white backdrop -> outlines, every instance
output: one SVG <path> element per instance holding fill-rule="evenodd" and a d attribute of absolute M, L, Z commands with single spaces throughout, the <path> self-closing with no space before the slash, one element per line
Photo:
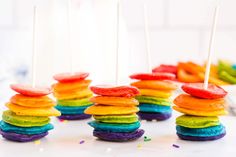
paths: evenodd
<path fill-rule="evenodd" d="M 69 71 L 69 61 L 67 41 L 67 0 L 0 0 L 0 70 L 1 76 L 6 76 L 9 82 L 20 81 L 14 77 L 9 78 L 8 74 L 18 68 L 31 65 L 32 35 L 32 20 L 33 4 L 36 4 L 38 9 L 36 48 L 37 48 L 37 80 L 38 84 L 48 85 L 52 83 L 52 75 L 58 72 L 62 72 Z M 155 65 L 162 63 L 175 63 L 180 60 L 192 60 L 200 62 L 206 57 L 207 46 L 209 37 L 209 28 L 213 11 L 214 0 L 146 0 L 148 8 L 150 26 L 152 63 Z M 71 16 L 72 22 L 72 29 L 71 42 L 73 53 L 73 66 L 76 71 L 85 71 L 90 72 L 95 84 L 114 83 L 115 75 L 115 40 L 116 0 L 72 0 Z M 143 0 L 121 0 L 122 12 L 121 11 L 120 54 L 120 77 L 121 83 L 125 83 L 129 81 L 128 77 L 132 72 L 147 71 L 147 59 L 145 51 L 143 15 Z M 236 37 L 236 11 L 234 7 L 236 4 L 236 0 L 223 0 L 221 4 L 219 23 L 217 30 L 214 61 L 221 57 L 235 61 L 235 56 L 236 47 L 235 43 Z"/>

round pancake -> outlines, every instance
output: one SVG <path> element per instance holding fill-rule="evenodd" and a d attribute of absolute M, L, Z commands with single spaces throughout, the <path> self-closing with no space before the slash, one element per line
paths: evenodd
<path fill-rule="evenodd" d="M 79 114 L 67 115 L 63 114 L 60 116 L 56 118 L 58 118 L 64 120 L 80 120 L 87 119 L 91 118 L 91 115 L 83 114 Z"/>
<path fill-rule="evenodd" d="M 172 114 L 171 112 L 161 113 L 144 112 L 139 112 L 138 114 L 141 120 L 145 120 L 150 121 L 154 120 L 161 121 L 169 119 L 172 115 Z"/>
<path fill-rule="evenodd" d="M 171 107 L 170 106 L 166 106 L 155 104 L 140 104 L 139 106 L 140 112 L 145 112 L 160 113 L 171 113 L 172 111 Z"/>
<path fill-rule="evenodd" d="M 92 103 L 90 100 L 91 97 L 87 97 L 89 98 L 75 99 L 60 100 L 57 100 L 57 105 L 60 106 L 69 106 L 73 107 L 86 106 L 91 105 Z"/>
<path fill-rule="evenodd" d="M 131 86 L 134 86 L 138 88 L 147 89 L 154 89 L 168 91 L 176 90 L 177 89 L 177 85 L 176 85 L 173 83 L 172 82 L 163 80 L 164 81 L 152 80 L 143 80 L 139 81 L 131 83 Z"/>
<path fill-rule="evenodd" d="M 86 88 L 87 89 L 85 89 L 78 91 L 72 91 L 74 92 L 69 91 L 61 93 L 62 92 L 58 93 L 60 92 L 54 92 L 53 94 L 58 100 L 73 99 L 78 99 L 90 97 L 94 94 L 90 91 L 90 90 Z"/>
<path fill-rule="evenodd" d="M 220 125 L 220 122 L 218 117 L 201 117 L 197 116 L 197 117 L 195 116 L 183 115 L 176 118 L 176 125 L 177 125 L 188 128 L 203 128 L 215 126 Z"/>
<path fill-rule="evenodd" d="M 224 99 L 202 99 L 190 96 L 191 95 L 185 94 L 181 94 L 174 100 L 174 104 L 181 108 L 184 108 L 194 110 L 206 110 L 204 111 L 219 110 L 224 109 L 226 107 L 226 103 Z"/>
<path fill-rule="evenodd" d="M 133 123 L 138 121 L 138 116 L 135 114 L 132 114 L 128 115 L 119 115 L 117 116 L 113 115 L 101 116 L 94 115 L 93 117 L 96 121 L 106 123 L 122 123 L 124 124 L 129 123 Z"/>
<path fill-rule="evenodd" d="M 5 111 L 4 111 L 2 116 L 2 120 L 5 122 L 15 126 L 24 127 L 30 127 L 43 126 L 49 123 L 50 121 L 51 120 L 47 117 L 28 116 L 21 116 L 17 115 L 13 112 L 9 110 Z"/>
<path fill-rule="evenodd" d="M 129 86 L 114 86 L 104 85 L 100 85 L 98 86 L 91 86 L 90 88 L 93 92 L 95 94 L 105 96 L 124 97 L 133 97 L 139 94 L 139 90 L 135 87 Z"/>
<path fill-rule="evenodd" d="M 188 115 L 201 116 L 219 116 L 226 115 L 228 112 L 225 110 L 224 109 L 215 111 L 211 111 L 195 110 L 191 110 L 183 108 L 181 108 L 177 106 L 173 106 L 173 109 L 177 111 Z"/>
<path fill-rule="evenodd" d="M 227 94 L 227 93 L 224 89 L 219 86 L 211 84 L 208 84 L 208 85 L 207 89 L 203 89 L 204 85 L 203 83 L 187 83 L 181 86 L 182 90 L 191 95 L 199 98 L 208 99 L 215 99 L 224 98 Z"/>
<path fill-rule="evenodd" d="M 48 136 L 48 132 L 46 132 L 39 134 L 30 135 L 20 134 L 9 132 L 5 132 L 1 130 L 0 129 L 0 134 L 5 138 L 11 141 L 22 142 L 28 142 L 37 140 L 42 138 L 46 136 L 47 134 Z"/>
<path fill-rule="evenodd" d="M 59 116 L 61 115 L 59 111 L 52 107 L 46 108 L 29 108 L 16 105 L 11 103 L 7 103 L 6 106 L 7 107 L 13 112 L 17 114 L 15 115 L 30 116 L 41 116 L 45 117 L 52 116 Z"/>
<path fill-rule="evenodd" d="M 60 73 L 53 76 L 53 78 L 59 82 L 65 83 L 70 82 L 80 81 L 86 79 L 89 75 L 89 73 L 81 72 L 75 72 L 71 73 Z"/>
<path fill-rule="evenodd" d="M 84 111 L 84 113 L 92 115 L 118 115 L 131 114 L 135 113 L 139 111 L 138 107 L 132 106 L 110 106 L 98 105 L 94 105 L 89 107 Z"/>
<path fill-rule="evenodd" d="M 149 96 L 161 98 L 168 98 L 173 94 L 170 92 L 163 91 L 159 90 L 147 89 L 139 89 L 140 91 L 140 95 L 145 96 Z"/>
<path fill-rule="evenodd" d="M 122 106 L 136 106 L 140 103 L 134 98 L 120 97 L 101 96 L 97 96 L 90 99 L 90 101 L 94 103 L 106 105 Z"/>
<path fill-rule="evenodd" d="M 183 140 L 194 141 L 208 141 L 217 140 L 222 138 L 227 134 L 225 133 L 221 134 L 216 136 L 204 137 L 188 136 L 182 135 L 177 133 L 178 137 Z"/>
<path fill-rule="evenodd" d="M 19 94 L 17 94 L 12 97 L 11 97 L 10 101 L 11 103 L 26 107 L 51 107 L 55 106 L 55 102 L 47 96 L 36 97 L 32 97 L 26 96 Z"/>
<path fill-rule="evenodd" d="M 56 106 L 56 110 L 57 108 L 61 113 L 62 114 L 70 115 L 75 114 L 83 114 L 85 109 L 90 106 L 92 106 L 90 105 L 88 106 L 84 106 L 76 107 L 72 107 L 60 106 Z"/>
<path fill-rule="evenodd" d="M 194 128 L 195 129 L 191 128 L 188 128 L 180 126 L 176 126 L 177 133 L 185 136 L 189 136 L 202 137 L 206 137 L 217 136 L 222 134 L 225 133 L 225 128 L 222 124 L 216 126 L 204 128 L 196 128 L 198 129 Z"/>
<path fill-rule="evenodd" d="M 171 105 L 171 101 L 168 99 L 154 97 L 148 96 L 138 96 L 134 97 L 140 102 L 138 103 L 154 104 L 162 105 L 165 106 L 169 106 Z"/>
<path fill-rule="evenodd" d="M 92 122 L 87 123 L 96 130 L 99 131 L 117 132 L 132 132 L 136 130 L 140 127 L 140 122 L 138 121 L 134 123 L 126 124 L 109 123 L 102 123 L 95 121 L 90 121 Z"/>
<path fill-rule="evenodd" d="M 0 123 L 0 129 L 5 132 L 11 132 L 21 134 L 31 135 L 36 134 L 40 134 L 48 131 L 53 129 L 54 128 L 52 124 L 50 124 L 50 123 L 43 126 L 35 127 L 22 127 L 16 126 L 6 123 L 2 121 Z"/>
<path fill-rule="evenodd" d="M 133 132 L 125 133 L 111 132 L 103 131 L 99 131 L 95 130 L 93 132 L 93 136 L 94 136 L 102 140 L 108 141 L 119 142 L 123 142 L 135 140 L 143 136 L 144 132 L 144 130 L 140 129 L 137 130 Z"/>
<path fill-rule="evenodd" d="M 62 92 L 77 90 L 82 90 L 80 89 L 88 88 L 88 87 L 92 81 L 90 80 L 83 80 L 79 81 L 66 83 L 59 83 L 61 82 L 52 85 L 53 90 L 56 92 Z"/>

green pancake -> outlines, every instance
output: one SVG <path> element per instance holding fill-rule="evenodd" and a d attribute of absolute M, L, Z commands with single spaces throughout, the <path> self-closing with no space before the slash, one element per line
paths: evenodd
<path fill-rule="evenodd" d="M 224 61 L 220 60 L 218 63 L 218 68 L 219 72 L 224 71 L 225 71 L 230 75 L 236 77 L 236 71 L 232 66 L 232 64 L 226 61 Z"/>
<path fill-rule="evenodd" d="M 219 78 L 227 82 L 232 84 L 236 84 L 236 77 L 231 76 L 230 74 L 225 71 L 221 71 L 220 73 L 219 71 Z"/>
<path fill-rule="evenodd" d="M 92 102 L 90 102 L 90 98 L 84 98 L 82 99 L 74 99 L 62 100 L 58 100 L 57 103 L 58 106 L 70 106 L 74 107 L 87 106 L 92 104 Z"/>
<path fill-rule="evenodd" d="M 138 121 L 138 116 L 136 114 L 132 114 L 130 115 L 117 115 L 119 116 L 112 115 L 102 116 L 98 116 L 94 115 L 93 117 L 96 121 L 106 123 L 124 123 L 128 124 L 129 123 L 133 123 Z"/>
<path fill-rule="evenodd" d="M 177 125 L 188 128 L 203 128 L 215 126 L 220 125 L 220 122 L 218 117 L 203 117 L 184 115 L 177 117 L 176 120 L 176 125 Z"/>
<path fill-rule="evenodd" d="M 171 105 L 171 101 L 169 99 L 159 98 L 151 96 L 136 96 L 135 98 L 140 102 L 138 103 L 151 104 L 155 104 L 165 106 L 169 106 Z"/>
<path fill-rule="evenodd" d="M 49 123 L 50 122 L 50 118 L 46 117 L 42 117 L 28 116 L 21 116 L 17 115 L 13 112 L 9 110 L 5 111 L 4 111 L 2 116 L 2 120 L 7 123 L 15 126 L 24 127 L 30 127 L 43 126 Z"/>

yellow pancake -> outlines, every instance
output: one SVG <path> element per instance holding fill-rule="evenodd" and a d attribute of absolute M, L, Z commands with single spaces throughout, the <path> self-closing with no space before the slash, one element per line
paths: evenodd
<path fill-rule="evenodd" d="M 136 106 L 140 103 L 134 98 L 119 97 L 101 96 L 97 96 L 90 99 L 90 101 L 94 103 L 106 105 L 122 106 Z"/>
<path fill-rule="evenodd" d="M 139 81 L 131 83 L 131 86 L 134 86 L 138 88 L 147 89 L 153 89 L 164 90 L 169 91 L 176 90 L 177 88 L 177 86 L 173 83 L 169 81 L 165 81 L 151 80 L 142 80 L 140 81 Z"/>
<path fill-rule="evenodd" d="M 53 94 L 58 100 L 73 99 L 78 99 L 88 97 L 90 97 L 94 94 L 88 89 L 84 89 L 80 91 L 69 92 L 65 92 L 61 93 L 55 92 Z"/>
<path fill-rule="evenodd" d="M 31 108 L 19 106 L 15 104 L 9 103 L 7 103 L 6 106 L 13 112 L 18 115 L 27 116 L 45 116 L 43 117 L 52 116 L 59 116 L 62 114 L 59 111 L 52 107 L 42 108 Z"/>
<path fill-rule="evenodd" d="M 98 105 L 94 105 L 92 106 L 87 108 L 85 111 L 86 114 L 95 115 L 122 115 L 131 114 L 135 113 L 139 111 L 139 108 L 134 106 L 114 106 Z"/>
<path fill-rule="evenodd" d="M 161 98 L 169 98 L 171 96 L 171 92 L 162 91 L 158 90 L 148 89 L 139 89 L 140 93 L 140 95 L 145 96 L 151 96 Z"/>
<path fill-rule="evenodd" d="M 227 113 L 227 111 L 223 109 L 215 111 L 209 111 L 195 110 L 191 110 L 183 108 L 181 108 L 177 106 L 173 106 L 173 109 L 177 111 L 188 115 L 201 116 L 217 116 L 226 115 Z"/>
<path fill-rule="evenodd" d="M 73 90 L 77 90 L 85 88 L 87 88 L 91 82 L 91 80 L 82 80 L 74 82 L 62 83 L 57 83 L 52 85 L 53 90 L 56 92 L 64 92 Z"/>
<path fill-rule="evenodd" d="M 51 99 L 47 96 L 36 97 L 32 97 L 26 96 L 19 94 L 17 94 L 12 97 L 11 97 L 10 101 L 11 103 L 26 107 L 38 108 L 41 107 L 52 107 L 56 105 L 56 103 Z"/>

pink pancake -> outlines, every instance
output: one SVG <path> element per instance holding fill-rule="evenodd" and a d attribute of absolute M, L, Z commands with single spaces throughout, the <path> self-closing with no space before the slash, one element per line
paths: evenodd
<path fill-rule="evenodd" d="M 208 88 L 206 89 L 203 88 L 204 84 L 202 83 L 187 83 L 182 86 L 182 89 L 187 93 L 193 96 L 206 99 L 216 99 L 225 97 L 227 94 L 227 92 L 222 88 L 216 85 L 210 84 L 208 84 Z"/>
<path fill-rule="evenodd" d="M 83 80 L 88 77 L 89 73 L 77 72 L 75 73 L 62 73 L 54 75 L 53 78 L 59 82 L 63 82 L 64 83 L 78 81 Z"/>
<path fill-rule="evenodd" d="M 27 96 L 44 96 L 49 94 L 53 91 L 49 88 L 43 87 L 33 87 L 30 85 L 17 84 L 13 84 L 9 86 L 11 87 L 11 89 L 20 94 Z"/>
<path fill-rule="evenodd" d="M 133 97 L 139 94 L 139 90 L 137 88 L 130 86 L 113 86 L 101 85 L 99 86 L 91 86 L 90 88 L 92 92 L 98 95 L 108 96 L 123 97 Z"/>

